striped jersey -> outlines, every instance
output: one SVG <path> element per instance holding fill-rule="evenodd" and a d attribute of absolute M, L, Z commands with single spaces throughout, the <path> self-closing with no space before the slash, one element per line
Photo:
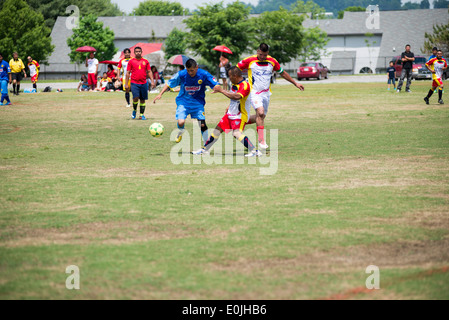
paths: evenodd
<path fill-rule="evenodd" d="M 30 71 L 30 76 L 32 77 L 36 75 L 38 75 L 40 67 L 39 63 L 37 61 L 33 60 L 32 61 L 28 63 L 28 67 Z"/>
<path fill-rule="evenodd" d="M 240 61 L 237 66 L 241 70 L 248 69 L 248 79 L 251 86 L 251 89 L 254 93 L 259 94 L 263 92 L 269 92 L 271 84 L 271 78 L 273 71 L 278 71 L 282 73 L 283 70 L 277 60 L 270 56 L 269 55 L 265 61 L 260 61 L 256 54 Z"/>
<path fill-rule="evenodd" d="M 118 69 L 120 70 L 120 77 L 124 79 L 125 79 L 127 70 L 128 62 L 133 58 L 131 57 L 128 59 L 124 58 L 121 60 L 120 61 L 118 65 Z"/>
<path fill-rule="evenodd" d="M 249 102 L 247 106 L 248 99 L 247 99 L 250 93 L 251 89 L 249 84 L 246 80 L 242 80 L 241 82 L 232 86 L 231 92 L 237 93 L 242 97 L 238 100 L 231 99 L 229 107 L 227 114 L 229 119 L 233 120 L 240 119 L 245 122 L 248 122 L 249 114 Z"/>
<path fill-rule="evenodd" d="M 443 68 L 447 67 L 447 63 L 445 59 L 443 58 L 440 60 L 437 59 L 439 58 L 434 58 L 430 60 L 425 64 L 434 72 L 433 77 L 434 81 L 435 79 L 442 78 L 443 72 Z"/>

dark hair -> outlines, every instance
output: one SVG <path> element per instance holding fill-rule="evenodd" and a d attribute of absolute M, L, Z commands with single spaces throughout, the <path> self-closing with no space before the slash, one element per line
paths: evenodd
<path fill-rule="evenodd" d="M 263 52 L 264 52 L 264 53 L 269 51 L 269 47 L 266 43 L 262 43 L 261 45 L 260 43 L 259 50 Z"/>
<path fill-rule="evenodd" d="M 235 76 L 242 76 L 242 71 L 236 66 L 232 66 L 228 71 L 228 75 L 232 75 L 231 74 Z"/>
<path fill-rule="evenodd" d="M 0 56 L 3 57 L 3 55 L 0 51 Z"/>
<path fill-rule="evenodd" d="M 151 70 L 153 71 L 153 69 L 157 71 L 158 71 L 156 67 L 157 66 L 152 65 L 154 66 L 151 66 Z"/>
<path fill-rule="evenodd" d="M 223 56 L 225 58 L 227 58 L 226 52 L 225 54 L 224 52 L 220 55 Z"/>
<path fill-rule="evenodd" d="M 88 80 L 86 75 L 84 74 L 81 75 L 81 80 L 80 78 L 81 82 L 83 80 L 83 76 L 86 80 Z"/>
<path fill-rule="evenodd" d="M 134 52 L 139 49 L 141 52 L 142 50 L 142 48 L 140 47 L 135 47 L 134 50 Z"/>
<path fill-rule="evenodd" d="M 434 50 L 438 51 L 437 47 L 433 47 L 432 51 L 436 51 Z"/>
<path fill-rule="evenodd" d="M 443 53 L 444 52 L 440 49 L 438 49 L 437 52 L 439 52 Z"/>
<path fill-rule="evenodd" d="M 412 47 L 410 46 L 412 45 L 408 44 L 404 47 Z"/>
<path fill-rule="evenodd" d="M 111 68 L 109 69 L 114 70 L 113 66 L 111 65 L 113 64 L 108 64 L 108 68 Z"/>
<path fill-rule="evenodd" d="M 195 67 L 197 67 L 197 63 L 194 59 L 190 59 L 186 61 L 185 66 L 188 69 Z"/>
<path fill-rule="evenodd" d="M 123 51 L 123 53 L 129 52 L 130 54 L 131 52 L 132 51 L 128 48 L 125 48 Z"/>
<path fill-rule="evenodd" d="M 185 66 L 183 65 L 179 65 L 179 69 L 181 70 L 184 70 L 185 68 Z"/>

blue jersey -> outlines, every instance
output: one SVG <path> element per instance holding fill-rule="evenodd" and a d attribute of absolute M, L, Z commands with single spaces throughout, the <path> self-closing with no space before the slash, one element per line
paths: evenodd
<path fill-rule="evenodd" d="M 11 70 L 9 64 L 5 61 L 3 60 L 0 64 L 0 80 L 5 80 L 9 81 L 9 73 L 11 73 Z"/>
<path fill-rule="evenodd" d="M 168 87 L 173 88 L 179 86 L 181 87 L 179 94 L 176 99 L 178 105 L 184 104 L 191 105 L 205 105 L 205 96 L 206 86 L 212 88 L 219 84 L 213 76 L 208 72 L 199 68 L 195 77 L 191 77 L 186 70 L 182 70 L 173 76 L 173 78 L 168 81 Z"/>

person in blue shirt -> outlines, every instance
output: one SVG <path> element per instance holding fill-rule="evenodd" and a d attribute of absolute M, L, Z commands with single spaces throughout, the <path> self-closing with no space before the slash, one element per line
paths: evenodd
<path fill-rule="evenodd" d="M 0 88 L 1 98 L 0 105 L 8 105 L 12 105 L 11 104 L 8 93 L 8 83 L 11 84 L 12 82 L 11 70 L 9 65 L 5 60 L 4 62 L 3 57 L 1 53 L 0 54 Z M 4 100 L 8 101 L 4 104 Z"/>
<path fill-rule="evenodd" d="M 429 57 L 428 61 L 429 61 L 437 57 L 437 51 L 438 51 L 437 47 L 433 47 L 432 52 L 433 54 Z"/>
<path fill-rule="evenodd" d="M 178 143 L 182 140 L 182 135 L 185 130 L 185 121 L 188 115 L 190 115 L 192 119 L 197 119 L 202 132 L 203 142 L 206 143 L 208 136 L 208 128 L 206 124 L 205 113 L 205 96 L 206 86 L 208 86 L 212 89 L 219 85 L 215 78 L 208 72 L 199 68 L 197 62 L 193 58 L 186 61 L 186 69 L 180 71 L 174 75 L 172 79 L 169 80 L 159 94 L 153 101 L 153 103 L 161 99 L 163 94 L 180 85 L 180 90 L 176 100 L 177 107 L 176 114 L 179 131 L 175 141 Z"/>
<path fill-rule="evenodd" d="M 395 80 L 396 70 L 394 66 L 394 62 L 392 61 L 390 61 L 389 66 L 387 69 L 388 79 L 388 90 L 390 90 L 390 86 L 392 82 L 393 85 L 394 87 L 394 90 L 396 90 Z"/>

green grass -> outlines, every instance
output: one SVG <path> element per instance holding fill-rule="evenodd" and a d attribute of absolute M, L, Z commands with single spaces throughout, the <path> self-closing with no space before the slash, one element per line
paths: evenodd
<path fill-rule="evenodd" d="M 412 94 L 386 92 L 386 84 L 316 84 L 305 82 L 306 90 L 303 94 L 291 86 L 275 85 L 265 128 L 279 130 L 279 160 L 276 175 L 259 175 L 264 164 L 187 164 L 175 165 L 170 160 L 170 133 L 176 128 L 174 94 L 168 92 L 158 104 L 147 103 L 148 121 L 132 121 L 123 94 L 62 92 L 13 97 L 14 106 L 0 107 L 0 299 L 315 299 L 341 297 L 352 299 L 448 299 L 449 233 L 449 109 L 432 98 L 430 107 L 421 100 L 428 90 L 429 82 L 414 82 Z M 226 97 L 208 93 L 206 110 L 209 128 L 213 128 L 220 119 L 227 104 Z M 366 268 L 369 264 L 380 267 L 381 289 L 371 293 L 354 290 L 365 286 Z M 81 273 L 81 291 L 70 291 L 65 288 L 66 268 L 77 264 Z M 148 128 L 154 121 L 165 125 L 165 135 L 156 139 L 149 135 Z M 191 133 L 193 124 L 189 121 L 186 129 Z"/>

